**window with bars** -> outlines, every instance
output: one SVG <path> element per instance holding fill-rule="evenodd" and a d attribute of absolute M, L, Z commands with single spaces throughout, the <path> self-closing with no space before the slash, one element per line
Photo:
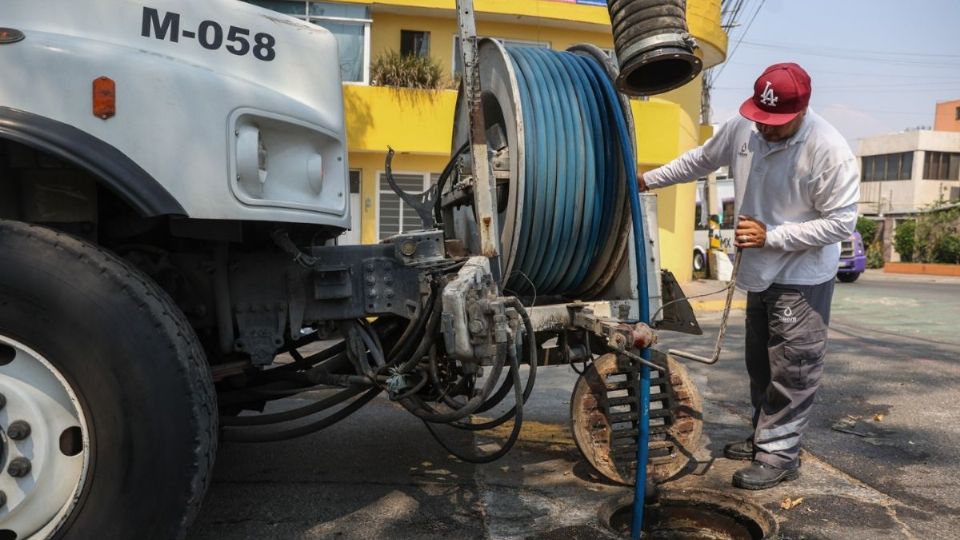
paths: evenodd
<path fill-rule="evenodd" d="M 385 174 L 381 173 L 379 177 L 379 199 L 378 228 L 379 236 L 381 240 L 400 233 L 423 229 L 422 222 L 414 209 L 406 205 L 391 188 Z M 439 177 L 439 173 L 408 173 L 402 174 L 394 173 L 393 177 L 399 187 L 405 191 L 414 194 L 422 193 Z"/>
<path fill-rule="evenodd" d="M 369 84 L 370 47 L 370 19 L 368 7 L 363 5 L 295 0 L 244 0 L 242 1 L 305 20 L 329 30 L 334 36 L 338 45 L 342 81 Z"/>
<path fill-rule="evenodd" d="M 923 178 L 930 180 L 956 180 L 960 179 L 960 153 L 948 152 L 939 152 L 925 151 Z"/>
<path fill-rule="evenodd" d="M 913 152 L 903 152 L 901 153 L 867 156 L 862 157 L 861 164 L 861 181 L 866 182 L 896 180 L 911 180 L 913 161 Z"/>

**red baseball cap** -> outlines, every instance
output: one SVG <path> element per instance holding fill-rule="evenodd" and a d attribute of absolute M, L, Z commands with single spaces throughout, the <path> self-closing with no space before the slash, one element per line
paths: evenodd
<path fill-rule="evenodd" d="M 740 108 L 741 115 L 750 120 L 764 124 L 778 126 L 788 123 L 808 107 L 811 93 L 811 80 L 807 72 L 796 63 L 781 63 L 769 66 L 755 82 L 753 96 L 745 101 Z"/>

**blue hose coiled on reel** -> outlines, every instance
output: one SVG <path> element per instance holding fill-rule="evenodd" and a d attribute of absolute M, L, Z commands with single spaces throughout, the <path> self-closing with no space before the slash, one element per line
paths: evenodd
<path fill-rule="evenodd" d="M 521 227 L 517 252 L 519 257 L 506 288 L 528 294 L 565 294 L 582 286 L 588 271 L 607 242 L 615 241 L 612 216 L 615 212 L 617 185 L 623 167 L 618 150 L 607 142 L 616 140 L 616 117 L 625 122 L 616 93 L 604 68 L 591 58 L 581 55 L 538 48 L 506 47 L 516 75 L 525 129 L 523 144 L 527 150 Z"/>

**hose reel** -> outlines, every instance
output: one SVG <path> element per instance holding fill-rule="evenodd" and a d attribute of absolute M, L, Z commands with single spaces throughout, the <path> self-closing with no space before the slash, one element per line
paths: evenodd
<path fill-rule="evenodd" d="M 629 102 L 612 89 L 617 70 L 602 50 L 590 45 L 579 45 L 563 52 L 544 49 L 505 47 L 493 40 L 483 39 L 479 46 L 481 100 L 486 123 L 494 174 L 498 185 L 498 208 L 504 288 L 526 296 L 549 295 L 582 298 L 595 297 L 607 287 L 623 265 L 629 238 L 630 219 L 622 157 L 617 144 L 614 115 L 627 124 L 631 138 L 634 132 Z M 468 207 L 454 211 L 453 235 L 458 238 L 475 238 L 476 220 Z M 467 108 L 460 92 L 454 124 L 453 148 L 461 148 L 469 133 Z"/>

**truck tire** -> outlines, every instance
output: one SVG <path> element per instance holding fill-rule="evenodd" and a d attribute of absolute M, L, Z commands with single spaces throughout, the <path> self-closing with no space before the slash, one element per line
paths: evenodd
<path fill-rule="evenodd" d="M 846 283 L 850 283 L 855 282 L 858 278 L 861 272 L 846 272 L 844 273 L 838 273 L 837 278 L 842 282 Z"/>
<path fill-rule="evenodd" d="M 698 250 L 694 250 L 693 255 L 693 272 L 701 272 L 705 270 L 706 266 L 706 256 L 704 252 Z"/>
<path fill-rule="evenodd" d="M 209 481 L 217 444 L 216 398 L 203 351 L 182 313 L 156 284 L 128 263 L 100 248 L 46 228 L 0 219 L 0 395 L 0 465 L 0 499 L 5 499 L 0 516 L 0 539 L 50 538 L 71 539 L 182 539 L 198 510 Z"/>

